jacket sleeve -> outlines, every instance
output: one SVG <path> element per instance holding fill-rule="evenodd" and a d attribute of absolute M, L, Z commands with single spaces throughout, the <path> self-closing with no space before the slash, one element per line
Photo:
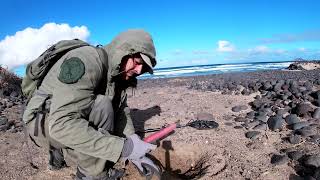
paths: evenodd
<path fill-rule="evenodd" d="M 57 86 L 53 91 L 50 110 L 49 121 L 49 133 L 52 138 L 62 144 L 79 152 L 95 157 L 115 162 L 119 159 L 124 143 L 124 139 L 119 137 L 108 134 L 103 134 L 91 127 L 88 120 L 92 105 L 94 101 L 94 89 L 102 76 L 102 71 L 97 60 L 90 58 L 90 56 L 71 54 L 64 59 L 75 57 L 81 59 L 85 67 L 85 72 L 81 78 L 76 82 L 67 84 L 58 80 L 59 72 L 61 68 L 57 68 Z"/>

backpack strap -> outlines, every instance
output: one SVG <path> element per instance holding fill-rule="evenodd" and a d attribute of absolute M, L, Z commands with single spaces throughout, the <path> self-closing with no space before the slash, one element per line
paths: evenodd
<path fill-rule="evenodd" d="M 109 67 L 108 62 L 108 58 L 107 53 L 102 47 L 98 45 L 99 46 L 95 47 L 96 50 L 98 54 L 100 59 L 105 67 L 106 71 L 108 71 L 108 65 Z"/>

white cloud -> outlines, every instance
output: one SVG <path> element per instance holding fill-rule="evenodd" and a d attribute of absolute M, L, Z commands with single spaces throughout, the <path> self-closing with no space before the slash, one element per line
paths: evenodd
<path fill-rule="evenodd" d="M 230 52 L 235 50 L 234 45 L 233 45 L 228 41 L 223 40 L 219 40 L 217 44 L 218 44 L 218 46 L 217 51 L 222 52 Z"/>
<path fill-rule="evenodd" d="M 37 29 L 29 27 L 21 31 L 16 32 L 14 36 L 7 36 L 2 40 L 0 42 L 0 64 L 11 69 L 28 63 L 40 55 L 44 51 L 53 44 L 61 40 L 64 40 L 77 38 L 86 41 L 90 34 L 86 26 L 80 26 L 71 27 L 67 24 L 48 23 Z"/>
<path fill-rule="evenodd" d="M 175 55 L 180 55 L 184 52 L 180 49 L 177 49 L 173 51 L 172 54 Z"/>
<path fill-rule="evenodd" d="M 300 47 L 302 48 L 298 48 L 298 52 L 299 51 L 303 52 L 306 51 L 306 48 Z"/>
<path fill-rule="evenodd" d="M 257 46 L 252 49 L 248 49 L 249 52 L 258 53 L 264 53 L 269 52 L 269 48 L 266 46 Z"/>

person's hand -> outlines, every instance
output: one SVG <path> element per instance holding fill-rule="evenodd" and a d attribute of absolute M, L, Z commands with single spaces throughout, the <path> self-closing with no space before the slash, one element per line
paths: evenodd
<path fill-rule="evenodd" d="M 161 175 L 160 170 L 157 165 L 154 164 L 153 161 L 145 156 L 142 157 L 138 159 L 130 161 L 136 166 L 136 167 L 142 175 L 152 178 L 150 177 L 157 176 L 160 180 Z"/>
<path fill-rule="evenodd" d="M 129 159 L 130 161 L 137 160 L 144 156 L 146 156 L 144 155 L 157 147 L 158 146 L 148 143 L 147 143 L 140 139 L 138 135 L 136 134 L 132 134 L 134 135 L 129 136 L 125 141 L 121 155 L 122 158 L 125 159 Z"/>

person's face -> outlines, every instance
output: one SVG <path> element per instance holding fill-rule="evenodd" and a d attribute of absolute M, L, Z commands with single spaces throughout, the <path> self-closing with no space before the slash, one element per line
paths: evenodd
<path fill-rule="evenodd" d="M 140 55 L 137 54 L 137 55 L 128 56 L 125 60 L 124 58 L 123 68 L 122 66 L 123 71 L 126 71 L 123 73 L 123 77 L 125 80 L 129 80 L 131 77 L 135 77 L 143 73 L 143 69 L 145 65 L 144 61 L 143 60 Z"/>

